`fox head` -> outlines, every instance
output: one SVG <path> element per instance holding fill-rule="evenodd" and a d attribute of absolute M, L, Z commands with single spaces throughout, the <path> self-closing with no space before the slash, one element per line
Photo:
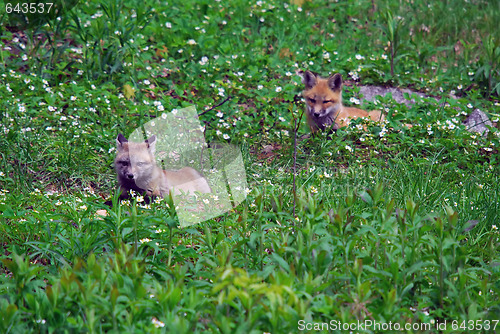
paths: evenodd
<path fill-rule="evenodd" d="M 318 75 L 308 70 L 306 71 L 300 71 L 296 72 L 302 77 L 302 83 L 306 86 L 303 94 L 306 101 L 307 111 L 311 117 L 318 119 L 331 114 L 337 113 L 340 111 L 342 104 L 342 77 L 340 73 L 337 73 L 327 79 L 322 78 Z"/>
<path fill-rule="evenodd" d="M 156 165 L 154 157 L 156 141 L 156 136 L 154 135 L 148 139 L 141 143 L 130 142 L 120 133 L 116 139 L 117 149 L 117 155 L 115 161 L 115 168 L 118 175 L 118 178 L 121 184 L 131 184 L 135 183 L 139 188 L 146 189 L 149 182 L 153 174 Z"/>

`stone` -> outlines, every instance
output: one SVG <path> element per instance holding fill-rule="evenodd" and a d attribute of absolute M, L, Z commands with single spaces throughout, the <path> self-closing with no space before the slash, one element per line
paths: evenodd
<path fill-rule="evenodd" d="M 490 130 L 485 126 L 493 126 L 492 122 L 491 122 L 486 114 L 482 111 L 476 108 L 465 120 L 463 123 L 466 127 L 469 132 L 476 132 L 482 135 L 486 135 Z"/>
<path fill-rule="evenodd" d="M 407 105 L 416 103 L 414 99 L 406 100 L 403 93 L 407 93 L 410 95 L 415 94 L 423 98 L 427 97 L 426 95 L 418 92 L 415 92 L 409 89 L 402 89 L 395 87 L 368 86 L 360 86 L 360 90 L 359 93 L 363 95 L 362 99 L 368 101 L 372 102 L 372 101 L 376 100 L 376 96 L 381 96 L 383 97 L 390 93 L 392 94 L 392 98 L 398 103 Z"/>
<path fill-rule="evenodd" d="M 408 93 L 411 97 L 413 93 L 422 98 L 430 98 L 422 93 L 416 92 L 406 88 L 405 88 L 374 86 L 360 86 L 359 93 L 364 97 L 360 100 L 374 102 L 377 96 L 381 96 L 383 97 L 390 93 L 392 94 L 392 98 L 398 103 L 408 105 L 416 103 L 415 99 L 406 100 L 403 93 Z M 466 130 L 470 132 L 475 132 L 485 136 L 489 130 L 486 126 L 493 126 L 493 124 L 485 113 L 479 109 L 475 109 L 462 123 L 466 126 Z M 455 96 L 451 95 L 450 98 L 456 98 Z"/>

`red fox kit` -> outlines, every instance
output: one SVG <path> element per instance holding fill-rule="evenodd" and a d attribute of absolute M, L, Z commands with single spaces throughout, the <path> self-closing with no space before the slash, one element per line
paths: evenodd
<path fill-rule="evenodd" d="M 152 136 L 148 139 L 141 143 L 130 142 L 120 133 L 116 139 L 117 149 L 117 155 L 115 161 L 115 166 L 121 191 L 120 199 L 128 198 L 128 194 L 130 190 L 149 196 L 158 196 L 165 197 L 172 190 L 174 195 L 178 195 L 183 192 L 193 194 L 197 191 L 203 193 L 210 193 L 211 189 L 207 181 L 201 174 L 191 167 L 185 167 L 179 170 L 173 171 L 162 170 L 156 163 L 154 158 L 156 143 L 156 136 Z"/>
<path fill-rule="evenodd" d="M 337 73 L 327 79 L 320 77 L 316 74 L 308 70 L 306 71 L 296 71 L 302 78 L 302 83 L 306 86 L 303 94 L 306 101 L 306 115 L 308 124 L 313 134 L 319 130 L 324 130 L 328 128 L 335 130 L 348 125 L 351 119 L 366 117 L 374 121 L 379 121 L 384 119 L 379 111 L 367 112 L 357 108 L 343 106 L 342 101 L 342 78 L 341 74 Z"/>

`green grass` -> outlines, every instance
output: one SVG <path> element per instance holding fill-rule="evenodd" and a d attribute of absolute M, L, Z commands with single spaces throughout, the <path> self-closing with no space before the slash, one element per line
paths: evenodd
<path fill-rule="evenodd" d="M 297 333 L 310 332 L 321 323 L 337 324 L 369 320 L 381 323 L 428 324 L 430 328 L 402 330 L 407 333 L 495 332 L 500 330 L 500 216 L 499 130 L 493 127 L 486 137 L 467 132 L 461 121 L 475 108 L 485 111 L 496 124 L 500 115 L 500 38 L 499 31 L 500 9 L 494 1 L 442 2 L 410 1 L 355 2 L 271 1 L 176 1 L 172 2 L 115 0 L 81 3 L 50 23 L 21 30 L 9 14 L 1 16 L 0 46 L 0 333 L 55 332 Z M 250 190 L 246 201 L 220 217 L 184 229 L 178 228 L 174 209 L 164 201 L 150 205 L 134 201 L 108 209 L 103 203 L 116 192 L 116 178 L 112 167 L 117 133 L 127 134 L 155 117 L 193 104 L 201 115 L 207 141 L 227 141 L 241 148 Z M 412 106 L 400 105 L 388 97 L 362 106 L 367 110 L 380 109 L 389 115 L 387 126 L 370 125 L 365 133 L 354 125 L 331 136 L 299 140 L 296 149 L 296 197 L 292 191 L 294 163 L 294 122 L 303 112 L 300 78 L 295 75 L 296 68 L 344 75 L 344 103 L 358 97 L 358 84 L 406 86 L 438 98 L 423 99 Z M 303 116 L 298 137 L 308 132 Z M 377 333 L 382 331 L 369 327 L 354 332 Z M 332 325 L 329 332 L 345 332 Z M 95 214 L 105 208 L 108 216 Z"/>

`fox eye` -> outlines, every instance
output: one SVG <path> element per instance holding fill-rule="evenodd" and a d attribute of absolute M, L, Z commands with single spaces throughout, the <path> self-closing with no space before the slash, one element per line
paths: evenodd
<path fill-rule="evenodd" d="M 310 98 L 309 97 L 309 101 L 314 104 L 315 102 L 316 104 L 316 99 Z"/>
<path fill-rule="evenodd" d="M 331 100 L 324 100 L 323 102 L 324 104 L 332 102 Z"/>
<path fill-rule="evenodd" d="M 128 166 L 128 161 L 119 161 L 120 164 L 124 166 Z"/>

